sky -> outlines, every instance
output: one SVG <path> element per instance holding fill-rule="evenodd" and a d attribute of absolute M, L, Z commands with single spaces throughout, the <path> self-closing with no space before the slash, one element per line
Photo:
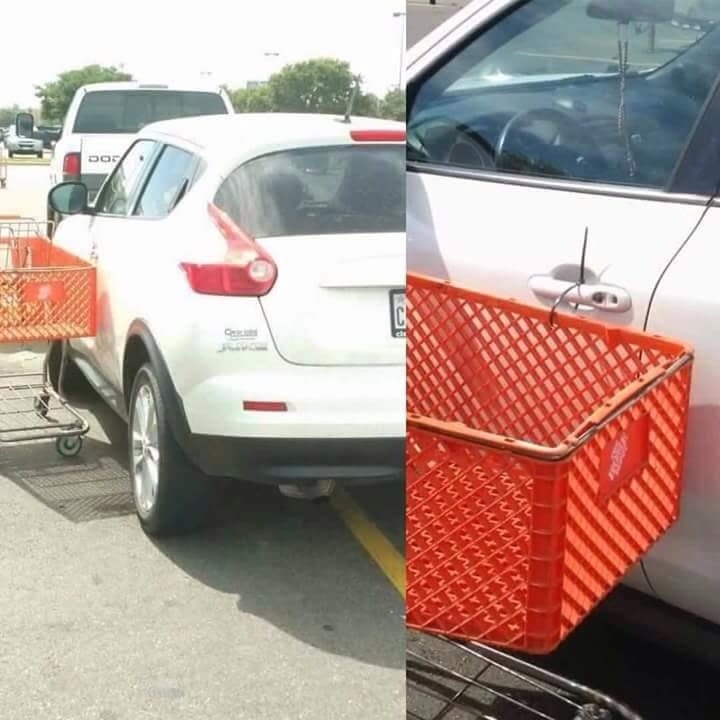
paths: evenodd
<path fill-rule="evenodd" d="M 248 81 L 263 80 L 286 64 L 314 57 L 334 57 L 349 61 L 354 72 L 363 75 L 365 90 L 381 94 L 398 84 L 402 60 L 404 17 L 393 17 L 393 12 L 405 12 L 405 0 L 192 0 L 181 3 L 174 0 L 125 0 L 109 3 L 98 0 L 34 0 L 30 17 L 42 20 L 20 30 L 1 28 L 8 12 L 0 13 L 1 48 L 0 59 L 0 108 L 16 103 L 25 108 L 39 105 L 33 86 L 53 80 L 59 73 L 93 63 L 121 66 L 141 82 L 159 82 L 200 79 L 205 72 L 218 83 L 240 88 Z"/>

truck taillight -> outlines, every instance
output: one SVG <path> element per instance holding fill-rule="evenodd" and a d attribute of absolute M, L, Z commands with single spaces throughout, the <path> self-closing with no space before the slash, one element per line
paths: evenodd
<path fill-rule="evenodd" d="M 65 154 L 63 161 L 63 174 L 66 180 L 72 178 L 79 178 L 81 173 L 81 154 L 76 152 L 75 152 Z"/>
<path fill-rule="evenodd" d="M 271 256 L 262 248 L 225 213 L 212 203 L 208 207 L 208 211 L 214 224 L 223 236 L 227 244 L 227 251 L 222 263 L 181 263 L 191 288 L 199 294 L 261 297 L 271 291 L 277 278 L 277 267 Z"/>

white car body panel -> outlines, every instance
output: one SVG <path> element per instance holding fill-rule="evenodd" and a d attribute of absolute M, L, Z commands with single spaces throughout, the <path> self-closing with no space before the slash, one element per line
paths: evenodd
<path fill-rule="evenodd" d="M 578 280 L 585 227 L 589 228 L 585 273 L 629 291 L 632 310 L 621 313 L 585 308 L 583 313 L 607 323 L 643 327 L 651 295 L 655 290 L 647 329 L 694 344 L 696 354 L 681 515 L 674 527 L 652 548 L 643 563 L 653 587 L 649 587 L 639 566 L 630 571 L 624 582 L 649 594 L 655 590 L 664 601 L 716 623 L 720 623 L 720 363 L 720 336 L 714 329 L 720 310 L 716 271 L 720 257 L 717 241 L 720 208 L 713 206 L 678 258 L 674 257 L 703 215 L 705 198 L 673 196 L 627 188 L 626 192 L 580 183 L 569 186 L 539 179 L 513 178 L 490 172 L 482 180 L 413 171 L 408 174 L 408 269 L 450 280 L 501 296 L 513 297 L 549 308 L 552 303 L 531 290 L 532 279 L 549 274 L 570 281 Z M 416 81 L 461 42 L 517 3 L 512 0 L 475 0 L 408 51 L 408 83 Z"/>
<path fill-rule="evenodd" d="M 334 236 L 274 238 L 259 241 L 278 264 L 280 278 L 289 278 L 288 285 L 279 284 L 264 298 L 199 295 L 192 291 L 180 266 L 180 262 L 218 262 L 228 247 L 209 219 L 207 207 L 225 176 L 246 160 L 268 152 L 293 148 L 303 133 L 291 117 L 285 137 L 268 143 L 237 140 L 201 148 L 191 138 L 169 132 L 167 123 L 148 128 L 137 136 L 174 144 L 201 155 L 208 167 L 170 217 L 159 219 L 76 216 L 65 219 L 57 228 L 53 242 L 85 258 L 96 256 L 98 275 L 98 325 L 96 338 L 71 342 L 80 360 L 86 357 L 116 391 L 123 391 L 123 354 L 130 327 L 139 318 L 147 326 L 160 348 L 185 411 L 191 431 L 201 435 L 252 438 L 402 438 L 404 434 L 404 340 L 390 337 L 390 312 L 387 288 L 405 288 L 405 236 L 394 233 Z M 332 132 L 307 138 L 302 146 L 351 144 L 348 127 L 341 124 Z M 243 412 L 243 401 L 285 401 L 288 412 Z M 303 341 L 311 348 L 301 364 L 287 361 L 276 348 L 304 353 Z M 324 292 L 349 292 L 346 301 L 326 307 Z M 364 121 L 366 126 L 405 129 L 399 123 Z M 382 308 L 367 300 L 367 294 L 383 291 Z M 335 282 L 351 288 L 327 290 L 319 286 Z M 354 319 L 354 332 L 345 325 Z"/>
<path fill-rule="evenodd" d="M 92 173 L 108 175 L 129 146 L 132 136 L 108 134 L 100 134 L 98 135 L 87 135 L 81 139 L 79 150 L 81 154 L 81 167 Z"/>
<path fill-rule="evenodd" d="M 107 175 L 127 149 L 134 138 L 134 134 L 83 134 L 74 132 L 74 126 L 82 101 L 87 93 L 121 90 L 129 91 L 156 90 L 160 88 L 133 81 L 123 82 L 96 83 L 84 86 L 78 89 L 75 94 L 64 119 L 62 133 L 54 149 L 49 171 L 51 186 L 63 181 L 63 164 L 65 156 L 70 153 L 81 153 L 81 174 L 100 175 Z M 163 88 L 172 91 L 211 92 L 219 94 L 229 114 L 234 114 L 232 103 L 224 90 L 205 83 L 196 84 L 172 84 Z"/>

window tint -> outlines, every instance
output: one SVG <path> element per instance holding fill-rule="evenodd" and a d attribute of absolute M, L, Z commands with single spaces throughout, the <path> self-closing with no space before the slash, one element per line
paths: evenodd
<path fill-rule="evenodd" d="M 254 237 L 333 234 L 338 233 L 405 232 L 405 148 L 399 145 L 369 145 L 361 147 L 348 146 L 284 151 L 253 160 L 236 169 L 220 188 L 215 202 Z"/>
<path fill-rule="evenodd" d="M 179 200 L 182 193 L 187 190 L 194 161 L 194 155 L 173 146 L 165 146 L 146 184 L 133 215 L 148 217 L 162 217 L 170 213 Z"/>
<path fill-rule="evenodd" d="M 124 215 L 129 211 L 129 202 L 153 151 L 155 143 L 148 140 L 140 140 L 133 144 L 128 152 L 115 169 L 102 190 L 95 207 L 99 213 Z"/>
<path fill-rule="evenodd" d="M 417 87 L 408 122 L 409 160 L 519 174 L 661 188 L 666 187 L 720 68 L 720 0 L 677 0 L 673 18 L 653 25 L 640 20 L 627 23 L 593 17 L 588 0 L 530 0 L 483 31 Z M 664 0 L 647 0 L 647 5 L 657 11 L 670 5 Z"/>
<path fill-rule="evenodd" d="M 86 134 L 119 133 L 134 134 L 149 123 L 183 117 L 217 114 L 227 114 L 227 109 L 221 96 L 216 93 L 155 90 L 121 91 L 112 90 L 108 91 L 94 91 L 86 94 L 80 105 L 74 127 L 74 132 Z"/>

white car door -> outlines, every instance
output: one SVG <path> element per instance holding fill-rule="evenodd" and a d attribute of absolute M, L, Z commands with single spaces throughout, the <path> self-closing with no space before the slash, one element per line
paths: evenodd
<path fill-rule="evenodd" d="M 129 149 L 105 184 L 91 214 L 69 217 L 58 225 L 53 241 L 76 255 L 93 260 L 97 269 L 97 328 L 95 337 L 75 340 L 71 343 L 81 361 L 86 360 L 94 374 L 100 374 L 92 379 L 98 384 L 108 382 L 117 388 L 117 373 L 110 372 L 111 366 L 110 361 L 116 298 L 111 294 L 120 282 L 131 286 L 135 282 L 134 267 L 135 263 L 125 224 L 140 183 L 158 146 L 154 141 L 143 139 L 135 142 Z M 127 241 L 122 243 L 123 236 Z"/>
<path fill-rule="evenodd" d="M 575 310 L 609 323 L 645 327 L 658 282 L 702 217 L 708 198 L 704 183 L 690 182 L 688 168 L 698 161 L 688 145 L 718 75 L 719 34 L 708 27 L 688 29 L 674 25 L 663 1 L 643 3 L 643 17 L 632 18 L 633 2 L 615 4 L 604 0 L 529 0 L 479 0 L 462 13 L 463 25 L 453 21 L 422 44 L 409 58 L 408 145 L 408 270 L 443 278 L 501 296 L 517 298 L 550 308 L 560 299 L 559 310 Z M 693 565 L 707 577 L 696 555 L 675 551 L 670 541 L 654 548 L 642 574 L 637 568 L 627 582 L 648 592 L 652 567 Z M 684 325 L 676 321 L 662 330 L 686 339 Z M 708 617 L 708 604 L 696 603 L 691 609 Z M 713 497 L 715 518 L 720 517 L 720 492 Z M 677 581 L 671 603 L 688 606 L 677 594 Z M 720 571 L 713 580 L 716 598 L 720 590 Z M 688 503 L 683 525 L 692 525 Z M 647 19 L 655 20 L 654 35 L 648 30 Z M 660 327 L 654 307 L 651 326 Z M 670 534 L 684 532 L 679 524 Z"/>
<path fill-rule="evenodd" d="M 120 192 L 115 200 L 111 199 L 113 191 L 101 197 L 99 214 L 107 208 L 110 214 L 97 216 L 91 230 L 97 251 L 98 283 L 98 332 L 96 341 L 95 362 L 102 375 L 117 389 L 122 389 L 123 358 L 128 330 L 136 319 L 159 322 L 159 317 L 166 317 L 169 324 L 176 320 L 176 309 L 170 296 L 180 277 L 177 264 L 172 262 L 173 253 L 178 252 L 177 237 L 170 228 L 168 216 L 188 187 L 196 164 L 196 158 L 192 153 L 178 147 L 141 140 L 136 145 L 135 155 L 129 153 L 126 160 L 137 164 L 136 176 L 125 200 Z"/>

